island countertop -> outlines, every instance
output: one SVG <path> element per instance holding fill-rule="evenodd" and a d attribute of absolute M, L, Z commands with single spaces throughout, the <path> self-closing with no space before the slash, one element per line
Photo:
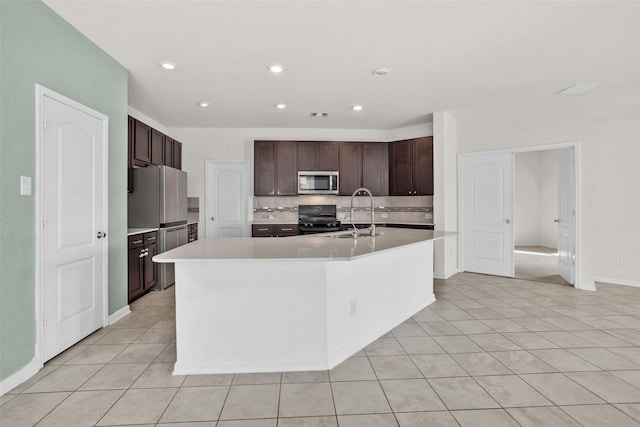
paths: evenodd
<path fill-rule="evenodd" d="M 366 235 L 364 229 L 357 239 L 350 237 L 330 237 L 337 235 L 344 235 L 346 232 L 327 233 L 276 238 L 228 238 L 202 239 L 152 257 L 153 261 L 161 263 L 188 262 L 224 260 L 303 260 L 307 261 L 350 260 L 429 240 L 437 240 L 458 234 L 454 232 L 412 229 L 386 228 L 381 227 L 376 230 L 378 235 L 374 237 Z"/>

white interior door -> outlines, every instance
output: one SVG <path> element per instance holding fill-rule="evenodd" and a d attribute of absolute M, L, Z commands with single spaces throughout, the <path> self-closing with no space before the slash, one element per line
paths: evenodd
<path fill-rule="evenodd" d="M 42 228 L 41 241 L 41 267 L 43 329 L 42 338 L 44 362 L 104 325 L 105 319 L 105 294 L 107 261 L 106 240 L 106 164 L 107 158 L 105 152 L 107 118 L 91 114 L 89 109 L 54 93 L 44 90 L 41 100 L 42 129 L 41 142 Z"/>
<path fill-rule="evenodd" d="M 463 194 L 461 214 L 463 218 L 463 266 L 465 271 L 496 275 L 514 277 L 513 232 L 512 216 L 513 206 L 513 153 L 493 153 L 489 154 L 466 155 L 462 158 Z"/>
<path fill-rule="evenodd" d="M 225 237 L 249 237 L 248 228 L 247 210 L 248 188 L 248 167 L 247 162 L 222 162 L 206 161 L 206 238 Z"/>
<path fill-rule="evenodd" d="M 575 222 L 576 218 L 575 169 L 575 149 L 573 147 L 560 150 L 558 157 L 558 216 L 556 220 L 557 224 L 558 242 L 558 274 L 570 284 L 574 284 L 575 272 L 575 237 L 576 229 Z"/>

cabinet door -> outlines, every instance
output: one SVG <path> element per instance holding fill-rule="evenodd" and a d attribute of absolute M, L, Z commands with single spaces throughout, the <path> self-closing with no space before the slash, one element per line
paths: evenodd
<path fill-rule="evenodd" d="M 276 170 L 275 163 L 275 146 L 273 142 L 269 141 L 255 141 L 254 146 L 254 196 L 275 196 L 275 174 Z"/>
<path fill-rule="evenodd" d="M 182 169 L 182 143 L 178 142 L 179 141 L 174 140 L 173 145 L 173 158 L 172 167 L 173 167 L 180 170 Z"/>
<path fill-rule="evenodd" d="M 164 142 L 165 138 L 164 134 L 152 128 L 151 139 L 151 163 L 154 165 L 162 165 L 164 160 Z"/>
<path fill-rule="evenodd" d="M 411 195 L 412 191 L 412 162 L 413 140 L 406 140 L 390 143 L 389 146 L 389 195 Z"/>
<path fill-rule="evenodd" d="M 296 142 L 292 141 L 280 141 L 276 143 L 276 196 L 290 196 L 297 195 L 297 187 L 296 146 Z"/>
<path fill-rule="evenodd" d="M 296 224 L 275 224 L 274 227 L 274 233 L 276 237 L 283 237 L 297 235 L 298 233 L 298 225 Z"/>
<path fill-rule="evenodd" d="M 334 141 L 319 141 L 317 144 L 317 162 L 315 170 L 324 171 L 337 171 L 339 168 L 339 143 Z M 299 168 L 299 170 L 305 170 L 300 168 Z"/>
<path fill-rule="evenodd" d="M 351 195 L 358 188 L 362 186 L 362 143 L 354 143 L 344 142 L 339 144 L 339 195 Z"/>
<path fill-rule="evenodd" d="M 145 166 L 151 163 L 151 129 L 148 125 L 136 120 L 135 125 L 134 150 L 133 157 L 134 164 L 141 166 Z"/>
<path fill-rule="evenodd" d="M 164 143 L 164 151 L 163 164 L 166 166 L 173 166 L 173 160 L 174 140 L 166 135 Z"/>
<path fill-rule="evenodd" d="M 434 186 L 433 179 L 433 137 L 415 138 L 413 148 L 413 195 L 433 195 L 433 190 Z"/>
<path fill-rule="evenodd" d="M 388 143 L 362 143 L 362 186 L 368 188 L 374 196 L 386 196 L 389 192 L 388 169 Z"/>
<path fill-rule="evenodd" d="M 140 266 L 141 262 L 140 256 L 142 253 L 142 248 L 129 249 L 128 262 L 128 296 L 129 302 L 138 297 L 143 291 L 143 272 Z"/>
<path fill-rule="evenodd" d="M 157 244 L 153 244 L 145 247 L 145 257 L 143 258 L 144 262 L 144 290 L 148 290 L 157 284 L 157 271 L 156 264 L 152 260 L 153 256 L 157 255 Z"/>
<path fill-rule="evenodd" d="M 253 224 L 252 227 L 252 237 L 272 237 L 274 234 L 274 225 L 272 224 Z"/>
<path fill-rule="evenodd" d="M 303 171 L 311 171 L 318 170 L 318 143 L 314 141 L 306 141 L 302 142 L 297 142 L 297 166 L 298 170 Z"/>
<path fill-rule="evenodd" d="M 128 116 L 128 161 L 127 184 L 127 189 L 129 194 L 133 192 L 133 167 L 132 161 L 133 153 L 133 149 L 135 134 L 135 120 L 132 116 Z"/>

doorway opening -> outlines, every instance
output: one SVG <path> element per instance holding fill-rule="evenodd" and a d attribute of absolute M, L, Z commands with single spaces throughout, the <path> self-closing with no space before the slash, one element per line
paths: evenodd
<path fill-rule="evenodd" d="M 578 142 L 565 143 L 473 153 L 464 153 L 459 156 L 459 224 L 460 266 L 463 271 L 573 285 L 578 283 L 578 192 Z"/>
<path fill-rule="evenodd" d="M 520 152 L 514 153 L 514 278 L 564 285 L 572 285 L 558 274 L 558 184 L 559 174 L 558 167 L 559 155 L 568 148 Z"/>

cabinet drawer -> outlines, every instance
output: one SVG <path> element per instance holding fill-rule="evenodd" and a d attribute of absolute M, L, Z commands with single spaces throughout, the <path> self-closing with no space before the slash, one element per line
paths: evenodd
<path fill-rule="evenodd" d="M 272 224 L 256 224 L 252 225 L 252 236 L 255 237 L 271 237 L 274 233 L 274 225 Z"/>
<path fill-rule="evenodd" d="M 144 235 L 142 234 L 138 234 L 134 235 L 128 236 L 128 248 L 131 249 L 142 247 L 144 244 Z"/>
<path fill-rule="evenodd" d="M 296 224 L 276 224 L 274 227 L 274 234 L 278 237 L 282 237 L 286 236 L 297 235 L 298 233 L 298 225 Z"/>
<path fill-rule="evenodd" d="M 144 233 L 144 243 L 145 247 L 146 245 L 155 244 L 157 241 L 157 233 L 155 232 Z"/>

